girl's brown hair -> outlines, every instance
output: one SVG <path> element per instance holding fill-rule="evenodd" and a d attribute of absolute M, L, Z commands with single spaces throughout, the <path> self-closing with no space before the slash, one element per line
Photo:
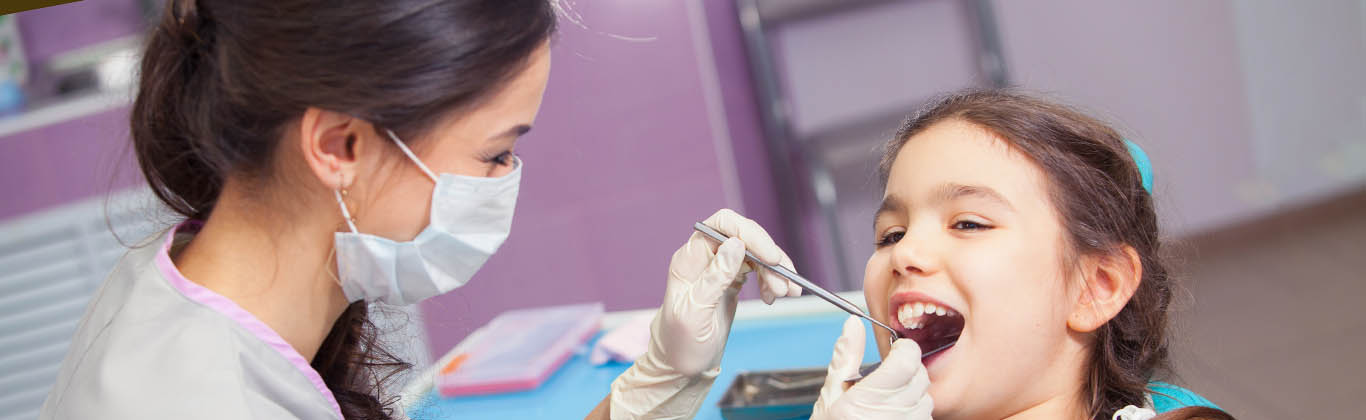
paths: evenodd
<path fill-rule="evenodd" d="M 555 31 L 556 16 L 548 0 L 398 0 L 376 1 L 284 0 L 168 0 L 160 21 L 150 32 L 140 68 L 140 81 L 130 120 L 133 145 L 141 171 L 154 193 L 172 210 L 190 219 L 207 219 L 228 177 L 259 181 L 270 177 L 272 157 L 285 126 L 311 107 L 349 114 L 397 133 L 401 139 L 419 139 L 437 120 L 479 102 L 505 83 Z M 346 419 L 390 419 L 394 399 L 380 396 L 392 374 L 408 366 L 382 347 L 369 316 L 371 309 L 364 301 L 351 304 L 335 323 L 311 363 L 332 392 Z"/>
<path fill-rule="evenodd" d="M 1099 420 L 1128 405 L 1143 405 L 1149 382 L 1168 369 L 1168 309 L 1172 296 L 1171 280 L 1161 255 L 1157 218 L 1151 195 L 1144 189 L 1142 177 L 1120 134 L 1104 123 L 1063 105 L 1009 90 L 993 89 L 964 91 L 946 95 L 905 121 L 894 138 L 887 144 L 878 172 L 884 186 L 894 159 L 909 138 L 940 122 L 954 120 L 969 122 L 991 132 L 1031 158 L 1047 174 L 1049 192 L 1066 233 L 1066 262 L 1083 255 L 1103 255 L 1119 252 L 1126 245 L 1136 249 L 1143 267 L 1140 285 L 1124 308 L 1112 319 L 1096 331 L 1084 379 L 1088 416 Z"/>
<path fill-rule="evenodd" d="M 1221 410 L 1209 407 L 1199 406 L 1190 406 L 1170 411 L 1153 418 L 1152 420 L 1235 420 L 1231 415 Z"/>

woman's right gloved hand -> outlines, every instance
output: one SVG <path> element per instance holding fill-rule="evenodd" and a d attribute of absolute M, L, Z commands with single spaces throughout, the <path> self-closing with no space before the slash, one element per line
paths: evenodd
<path fill-rule="evenodd" d="M 846 385 L 846 380 L 856 376 L 862 363 L 866 339 L 865 327 L 859 318 L 851 316 L 846 320 L 841 337 L 837 340 L 825 382 L 818 399 L 813 408 L 812 420 L 852 419 L 879 420 L 930 420 L 933 409 L 933 402 L 927 391 L 930 383 L 927 371 L 920 359 L 921 350 L 913 340 L 901 339 L 894 342 L 890 352 L 877 369 L 851 387 Z"/>
<path fill-rule="evenodd" d="M 721 245 L 696 231 L 673 255 L 668 272 L 664 299 L 651 324 L 651 338 L 647 352 L 613 382 L 609 402 L 611 419 L 690 419 L 695 415 L 720 371 L 721 359 L 737 305 L 737 296 L 747 273 L 756 269 L 744 259 L 746 249 L 765 263 L 793 269 L 793 263 L 758 223 L 723 208 L 702 223 L 731 238 Z M 760 268 L 757 274 L 762 299 L 770 304 L 779 297 L 800 295 L 801 288 L 768 269 Z"/>

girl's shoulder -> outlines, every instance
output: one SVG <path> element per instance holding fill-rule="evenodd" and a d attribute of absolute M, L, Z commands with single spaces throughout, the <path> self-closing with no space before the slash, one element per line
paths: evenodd
<path fill-rule="evenodd" d="M 1168 383 L 1155 381 L 1149 384 L 1149 396 L 1152 401 L 1152 406 L 1158 414 L 1188 406 L 1202 406 L 1223 409 L 1207 399 L 1185 388 Z"/>

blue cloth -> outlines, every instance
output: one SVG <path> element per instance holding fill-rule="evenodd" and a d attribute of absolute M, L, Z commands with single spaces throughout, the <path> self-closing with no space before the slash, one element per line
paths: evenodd
<path fill-rule="evenodd" d="M 1190 406 L 1202 406 L 1220 409 L 1221 408 L 1205 398 L 1191 391 L 1181 387 L 1163 382 L 1153 382 L 1149 384 L 1150 394 L 1153 400 L 1154 410 L 1158 413 L 1163 413 L 1177 409 Z"/>
<path fill-rule="evenodd" d="M 568 360 L 537 389 L 492 395 L 443 398 L 433 391 L 408 411 L 412 419 L 448 419 L 471 418 L 490 419 L 581 418 L 589 412 L 608 394 L 611 382 L 628 368 L 628 364 L 612 363 L 596 367 L 588 362 L 587 351 L 581 351 Z M 826 367 L 847 314 L 827 314 L 786 318 L 736 321 L 731 332 L 722 365 L 722 370 L 695 419 L 720 420 L 721 416 L 717 403 L 739 373 L 749 371 Z M 1197 395 L 1174 385 L 1154 382 L 1151 388 L 1157 412 L 1162 412 L 1188 405 L 1216 406 Z M 868 362 L 880 360 L 872 334 L 868 334 L 864 359 Z"/>

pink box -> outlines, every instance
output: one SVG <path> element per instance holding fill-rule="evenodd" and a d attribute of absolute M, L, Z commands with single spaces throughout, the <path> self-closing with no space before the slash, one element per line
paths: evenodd
<path fill-rule="evenodd" d="M 468 349 L 454 359 L 459 365 L 453 369 L 443 367 L 437 377 L 437 387 L 440 395 L 449 396 L 490 394 L 533 389 L 539 386 L 567 360 L 577 348 L 591 338 L 599 331 L 604 309 L 601 303 L 515 310 L 501 313 L 469 338 L 475 341 L 468 345 Z"/>

